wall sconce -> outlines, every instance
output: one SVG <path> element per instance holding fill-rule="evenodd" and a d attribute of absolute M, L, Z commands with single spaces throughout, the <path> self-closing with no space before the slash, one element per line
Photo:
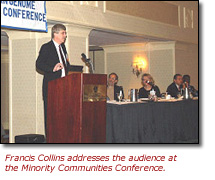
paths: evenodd
<path fill-rule="evenodd" d="M 139 56 L 135 56 L 134 58 L 131 67 L 132 65 L 132 70 L 133 74 L 135 74 L 138 78 L 139 76 L 143 71 L 147 69 L 148 65 L 147 57 L 141 56 L 137 55 Z"/>

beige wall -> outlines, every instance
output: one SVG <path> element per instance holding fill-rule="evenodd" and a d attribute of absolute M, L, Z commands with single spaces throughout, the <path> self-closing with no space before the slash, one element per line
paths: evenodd
<path fill-rule="evenodd" d="M 106 9 L 106 2 L 102 1 L 88 5 L 81 5 L 80 1 L 47 1 L 47 17 L 48 21 L 55 21 L 63 23 L 67 26 L 68 36 L 66 44 L 71 64 L 84 65 L 80 58 L 80 54 L 85 53 L 88 57 L 89 45 L 89 34 L 92 29 L 112 30 L 121 33 L 128 33 L 133 35 L 146 36 L 157 38 L 162 38 L 173 41 L 176 41 L 176 50 L 169 44 L 155 44 L 146 48 L 143 46 L 139 47 L 135 46 L 136 49 L 128 50 L 120 45 L 116 48 L 104 47 L 104 59 L 96 63 L 96 67 L 100 67 L 98 73 L 102 72 L 109 73 L 115 71 L 120 75 L 119 85 L 123 85 L 126 93 L 128 88 L 132 87 L 137 88 L 141 87 L 140 80 L 136 76 L 132 74 L 130 65 L 134 54 L 139 53 L 147 54 L 150 61 L 148 72 L 152 73 L 156 81 L 162 90 L 165 89 L 166 83 L 175 72 L 179 72 L 183 74 L 189 72 L 192 77 L 192 84 L 198 86 L 198 80 L 197 76 L 198 72 L 198 39 L 198 3 L 194 2 L 161 2 L 161 14 L 167 5 L 175 8 L 165 9 L 167 14 L 174 9 L 174 18 L 178 16 L 178 21 L 172 23 L 176 25 L 171 25 L 172 22 L 168 22 L 164 15 L 160 21 L 156 15 L 155 17 L 144 15 L 143 18 L 134 14 L 129 14 L 125 12 L 116 12 Z M 10 142 L 14 142 L 14 136 L 27 133 L 44 133 L 44 126 L 42 92 L 42 78 L 44 77 L 35 70 L 35 61 L 38 55 L 39 50 L 42 44 L 50 40 L 50 25 L 48 33 L 12 30 L 5 29 L 9 37 L 9 77 L 4 70 L 2 71 L 4 80 L 9 79 L 9 89 L 3 89 L 9 93 L 9 116 Z M 131 3 L 130 5 L 131 9 L 137 6 Z M 83 70 L 88 73 L 88 68 Z M 160 76 L 165 72 L 165 76 Z M 153 12 L 152 8 L 149 12 Z M 177 45 L 178 41 L 181 45 Z"/>
<path fill-rule="evenodd" d="M 11 123 L 14 128 L 13 128 L 11 133 L 15 135 L 21 135 L 27 133 L 32 133 L 36 132 L 36 120 L 35 122 L 36 113 L 35 109 L 36 105 L 36 85 L 35 58 L 36 41 L 32 39 L 16 39 L 18 40 L 13 40 L 11 45 L 16 48 L 12 48 L 12 90 L 12 116 L 13 118 Z"/>
<path fill-rule="evenodd" d="M 176 69 L 176 73 L 179 73 L 183 75 L 187 74 L 191 76 L 191 83 L 197 90 L 198 88 L 198 50 L 198 45 L 185 43 L 176 43 L 176 50 L 175 55 L 176 53 L 175 65 Z"/>
<path fill-rule="evenodd" d="M 106 8 L 107 10 L 123 14 L 130 15 L 143 18 L 146 19 L 159 22 L 177 26 L 179 25 L 179 17 L 178 6 L 173 4 L 168 3 L 161 1 L 106 1 Z"/>
<path fill-rule="evenodd" d="M 164 49 L 160 50 L 156 50 L 150 53 L 150 73 L 153 77 L 155 81 L 155 83 L 159 88 L 161 92 L 165 93 L 167 89 L 167 88 L 172 82 L 173 76 L 175 71 L 174 67 L 175 61 L 174 63 L 175 59 L 174 49 Z"/>
<path fill-rule="evenodd" d="M 102 50 L 98 50 L 100 51 L 90 51 L 89 53 L 89 57 L 93 63 L 93 57 L 94 59 L 94 65 L 95 73 L 98 74 L 104 74 L 105 72 L 104 56 L 104 51 Z"/>

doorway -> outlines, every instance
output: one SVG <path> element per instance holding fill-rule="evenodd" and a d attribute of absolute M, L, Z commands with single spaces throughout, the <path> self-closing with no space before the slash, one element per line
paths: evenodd
<path fill-rule="evenodd" d="M 8 40 L 8 36 L 6 32 L 2 31 L 1 32 L 1 143 L 9 143 L 9 63 Z"/>

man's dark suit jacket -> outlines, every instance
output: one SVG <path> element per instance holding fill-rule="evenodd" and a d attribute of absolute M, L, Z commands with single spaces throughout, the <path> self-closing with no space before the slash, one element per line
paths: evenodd
<path fill-rule="evenodd" d="M 122 95 L 123 95 L 122 99 L 124 99 L 124 94 L 122 86 L 120 86 L 114 85 L 114 100 L 119 100 L 117 96 L 117 93 L 120 93 L 120 89 L 122 91 Z"/>
<path fill-rule="evenodd" d="M 175 98 L 179 97 L 177 96 L 179 92 L 180 94 L 180 92 L 177 87 L 175 83 L 173 81 L 173 83 L 169 85 L 167 89 L 167 93 L 171 95 L 173 97 L 177 97 Z"/>
<path fill-rule="evenodd" d="M 47 100 L 48 87 L 48 82 L 50 81 L 61 77 L 62 70 L 61 70 L 54 72 L 53 71 L 54 68 L 56 64 L 60 62 L 59 59 L 56 48 L 53 41 L 52 40 L 47 43 L 42 45 L 41 49 L 40 50 L 39 55 L 36 61 L 36 68 L 44 72 L 43 87 L 43 99 L 46 100 Z M 61 44 L 65 58 L 67 53 L 67 52 L 64 44 Z M 66 61 L 67 63 L 67 67 L 70 66 L 70 65 L 68 61 Z"/>

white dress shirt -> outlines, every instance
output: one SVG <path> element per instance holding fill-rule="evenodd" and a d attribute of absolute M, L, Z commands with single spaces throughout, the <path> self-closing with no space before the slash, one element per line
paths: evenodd
<path fill-rule="evenodd" d="M 65 61 L 65 65 L 66 63 L 67 65 L 66 60 L 63 49 L 62 48 L 59 44 L 52 39 L 52 41 L 53 41 L 56 48 L 60 63 L 63 65 L 63 62 L 61 61 Z M 64 68 L 60 70 L 62 70 L 62 72 L 61 77 L 65 77 L 65 69 Z M 62 60 L 59 49 L 59 45 L 60 46 L 62 54 L 63 54 L 64 60 Z"/>
<path fill-rule="evenodd" d="M 176 86 L 179 91 L 180 87 L 179 85 L 175 83 Z"/>

